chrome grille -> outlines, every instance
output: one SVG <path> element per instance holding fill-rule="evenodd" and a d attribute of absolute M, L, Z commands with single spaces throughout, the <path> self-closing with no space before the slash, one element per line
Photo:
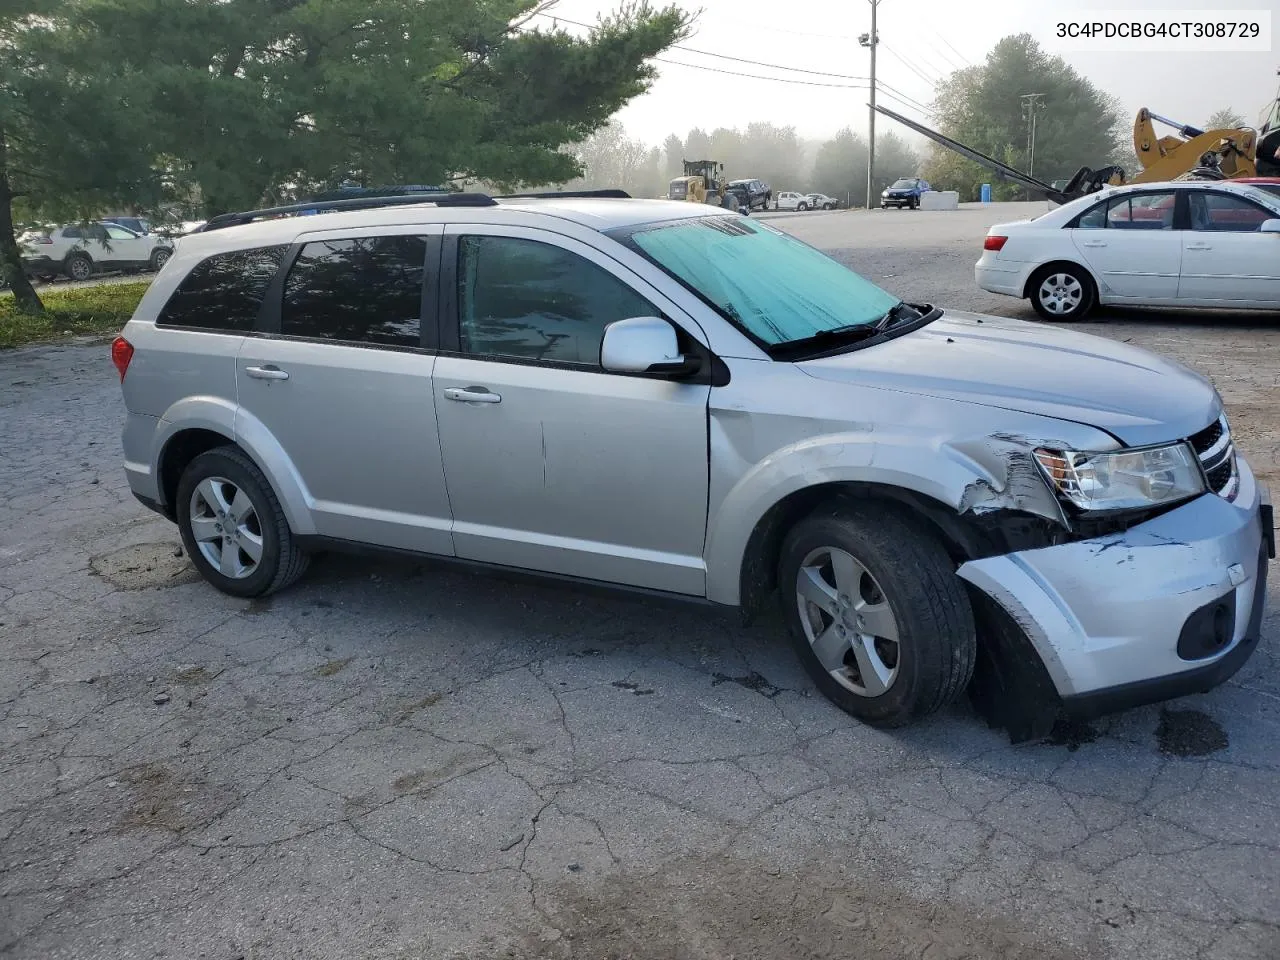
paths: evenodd
<path fill-rule="evenodd" d="M 1200 461 L 1209 488 L 1226 500 L 1234 500 L 1239 488 L 1239 480 L 1235 450 L 1225 413 L 1216 421 L 1190 438 L 1190 442 Z"/>

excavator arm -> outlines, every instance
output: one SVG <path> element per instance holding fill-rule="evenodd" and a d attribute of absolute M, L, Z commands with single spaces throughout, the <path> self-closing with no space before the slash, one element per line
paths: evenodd
<path fill-rule="evenodd" d="M 1136 115 L 1134 126 L 1134 149 L 1143 170 L 1132 179 L 1135 183 L 1168 181 L 1193 174 L 1220 179 L 1256 176 L 1257 135 L 1250 128 L 1204 130 L 1169 119 L 1142 108 Z M 1155 127 L 1156 121 L 1176 129 L 1174 135 L 1158 136 Z"/>
<path fill-rule="evenodd" d="M 1015 183 L 1058 203 L 1063 203 L 1097 191 L 1108 185 L 1118 185 L 1125 181 L 1125 171 L 1117 166 L 1109 166 L 1096 170 L 1083 166 L 1064 188 L 1058 189 L 1021 171 L 893 111 L 877 104 L 875 110 L 968 159 L 993 171 L 998 179 Z"/>

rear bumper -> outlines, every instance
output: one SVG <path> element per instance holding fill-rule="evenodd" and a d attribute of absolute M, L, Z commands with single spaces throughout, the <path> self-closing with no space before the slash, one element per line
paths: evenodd
<path fill-rule="evenodd" d="M 1022 298 L 1025 287 L 1026 273 L 1026 265 L 1014 262 L 988 261 L 985 257 L 975 265 L 975 282 L 979 288 L 991 292 L 1019 298 Z"/>
<path fill-rule="evenodd" d="M 1241 489 L 1234 504 L 1211 493 L 1120 534 L 967 562 L 958 574 L 997 602 L 1028 637 L 1063 703 L 1075 713 L 1095 713 L 1205 690 L 1229 678 L 1248 658 L 1257 645 L 1263 613 L 1269 547 L 1271 514 L 1266 491 L 1241 459 Z"/>
<path fill-rule="evenodd" d="M 36 256 L 34 257 L 23 257 L 22 261 L 24 270 L 29 275 L 59 274 L 62 270 L 62 263 L 47 256 Z"/>

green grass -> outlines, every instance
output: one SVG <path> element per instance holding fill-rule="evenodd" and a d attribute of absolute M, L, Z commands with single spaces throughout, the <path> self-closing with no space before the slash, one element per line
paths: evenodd
<path fill-rule="evenodd" d="M 60 340 L 70 336 L 99 335 L 114 335 L 126 324 L 150 283 L 142 282 L 114 283 L 59 291 L 46 289 L 40 293 L 45 309 L 44 314 L 32 315 L 18 311 L 13 296 L 6 293 L 0 297 L 0 349 Z"/>

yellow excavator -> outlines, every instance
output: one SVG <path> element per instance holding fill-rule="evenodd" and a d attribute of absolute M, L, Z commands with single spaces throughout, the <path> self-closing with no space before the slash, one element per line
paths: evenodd
<path fill-rule="evenodd" d="M 1143 108 L 1137 113 L 1134 124 L 1134 150 L 1142 169 L 1130 179 L 1122 166 L 1082 167 L 1066 184 L 1048 184 L 878 104 L 874 109 L 964 157 L 994 171 L 998 179 L 1010 181 L 1061 204 L 1111 185 L 1179 180 L 1216 180 L 1264 176 L 1280 176 L 1280 91 L 1275 101 L 1265 112 L 1259 129 L 1244 128 L 1204 130 L 1174 121 Z M 1159 137 L 1155 128 L 1157 122 L 1173 127 L 1176 133 Z"/>
<path fill-rule="evenodd" d="M 1191 179 L 1228 179 L 1257 176 L 1257 134 L 1252 128 L 1229 128 L 1204 130 L 1169 119 L 1142 107 L 1136 115 L 1134 126 L 1134 150 L 1143 169 L 1130 182 L 1156 182 Z M 1158 136 L 1154 125 L 1156 121 L 1176 129 L 1174 135 Z"/>

